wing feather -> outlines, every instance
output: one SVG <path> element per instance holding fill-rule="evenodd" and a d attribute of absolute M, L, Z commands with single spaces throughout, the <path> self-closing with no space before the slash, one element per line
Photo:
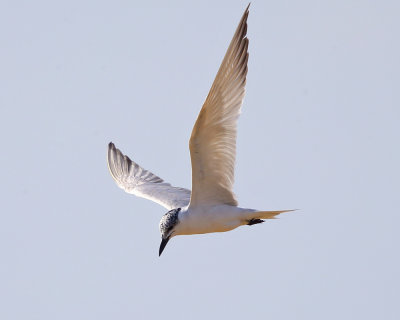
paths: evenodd
<path fill-rule="evenodd" d="M 192 193 L 189 206 L 195 206 L 205 204 L 220 204 L 237 205 L 237 201 L 233 191 L 235 158 L 236 152 L 237 121 L 240 113 L 245 90 L 248 57 L 247 18 L 249 13 L 248 6 L 241 19 L 208 95 L 199 114 L 193 129 L 189 144 L 191 154 L 192 172 Z"/>
<path fill-rule="evenodd" d="M 128 193 L 151 200 L 161 205 L 169 210 L 176 208 L 186 207 L 189 204 L 191 191 L 187 189 L 172 186 L 156 175 L 149 171 L 144 169 L 125 155 L 110 142 L 108 150 L 108 166 L 111 174 L 117 185 Z"/>

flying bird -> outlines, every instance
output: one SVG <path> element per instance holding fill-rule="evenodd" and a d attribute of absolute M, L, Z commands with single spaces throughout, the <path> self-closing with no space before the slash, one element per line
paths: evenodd
<path fill-rule="evenodd" d="M 151 200 L 170 210 L 161 219 L 159 226 L 162 239 L 159 249 L 160 256 L 171 237 L 179 235 L 187 235 L 229 231 L 243 225 L 252 225 L 262 223 L 266 219 L 272 219 L 278 214 L 293 210 L 263 211 L 238 207 L 238 202 L 233 191 L 236 148 L 237 122 L 240 113 L 245 90 L 248 56 L 247 19 L 250 11 L 248 5 L 241 19 L 210 90 L 196 121 L 189 142 L 192 171 L 192 191 L 187 189 L 173 186 L 151 172 L 144 169 L 115 147 L 114 143 L 109 143 L 108 150 L 108 166 L 111 174 L 117 185 L 128 193 Z"/>

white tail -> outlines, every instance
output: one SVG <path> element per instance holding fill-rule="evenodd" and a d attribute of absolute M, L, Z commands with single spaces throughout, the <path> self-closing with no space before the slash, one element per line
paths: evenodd
<path fill-rule="evenodd" d="M 254 219 L 275 219 L 276 216 L 282 213 L 294 211 L 297 209 L 292 209 L 294 210 L 290 210 L 272 211 L 256 211 L 251 213 L 251 218 Z"/>

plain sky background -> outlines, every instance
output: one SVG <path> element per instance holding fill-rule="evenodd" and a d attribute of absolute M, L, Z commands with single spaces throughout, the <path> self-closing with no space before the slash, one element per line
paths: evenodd
<path fill-rule="evenodd" d="M 400 140 L 400 6 L 398 1 L 252 1 L 248 23 L 250 54 L 247 91 L 239 123 L 235 191 L 242 206 L 268 210 L 298 208 L 302 209 L 255 227 L 242 227 L 228 233 L 173 238 L 159 259 L 159 220 L 166 210 L 154 203 L 126 194 L 115 185 L 106 166 L 107 143 L 111 141 L 138 163 L 173 184 L 190 188 L 191 178 L 188 140 L 195 120 L 247 2 L 243 1 L 8 1 L 0 1 L 0 132 L 1 136 L 0 285 L 0 320 L 161 319 L 399 319 L 400 261 L 399 252 Z"/>

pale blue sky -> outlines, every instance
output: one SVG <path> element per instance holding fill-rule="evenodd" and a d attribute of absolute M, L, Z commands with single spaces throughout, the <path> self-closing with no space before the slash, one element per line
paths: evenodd
<path fill-rule="evenodd" d="M 235 191 L 242 206 L 263 209 L 302 209 L 262 225 L 243 227 L 228 233 L 173 238 L 159 259 L 159 220 L 166 210 L 154 203 L 123 193 L 112 180 L 106 166 L 106 147 L 110 140 L 140 164 L 175 185 L 191 188 L 188 140 L 194 122 L 247 2 L 241 1 L 158 2 L 147 1 L 2 1 L 0 5 L 0 132 L 2 139 L 0 185 L 2 197 L 0 215 L 0 319 L 24 320 L 97 319 L 399 319 L 400 260 L 399 253 L 400 105 L 400 4 L 396 1 L 252 1 L 249 19 L 250 54 L 247 91 L 239 126 Z"/>

